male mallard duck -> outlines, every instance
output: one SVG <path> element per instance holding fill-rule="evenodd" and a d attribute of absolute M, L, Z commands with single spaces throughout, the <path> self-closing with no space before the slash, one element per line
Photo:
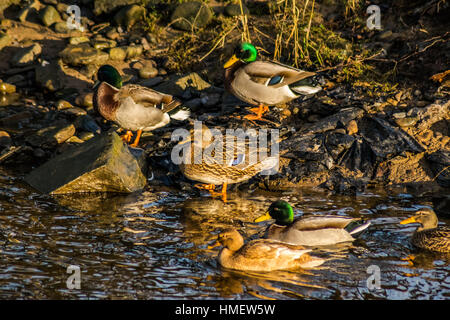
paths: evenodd
<path fill-rule="evenodd" d="M 366 222 L 359 219 L 347 217 L 326 215 L 322 216 L 301 217 L 295 220 L 293 210 L 291 206 L 287 201 L 279 200 L 272 203 L 267 213 L 254 220 L 260 222 L 273 218 L 276 222 L 268 228 L 267 238 L 293 244 L 311 246 L 330 245 L 355 240 L 352 235 L 359 233 L 367 228 L 371 222 Z"/>
<path fill-rule="evenodd" d="M 122 86 L 122 79 L 118 71 L 113 67 L 109 65 L 104 65 L 98 69 L 97 75 L 99 83 L 95 87 L 95 91 L 93 99 L 94 107 L 105 119 L 115 122 L 128 131 L 122 138 L 125 142 L 130 142 L 132 135 L 132 131 L 137 131 L 137 135 L 134 142 L 131 146 L 136 147 L 143 131 L 150 131 L 164 126 L 170 122 L 170 118 L 178 120 L 183 120 L 189 117 L 189 111 L 179 108 L 181 102 L 177 101 L 170 95 L 164 94 L 142 86 L 133 84 Z"/>
<path fill-rule="evenodd" d="M 298 268 L 312 268 L 321 265 L 325 260 L 307 255 L 312 250 L 296 245 L 292 245 L 273 240 L 261 239 L 253 240 L 245 244 L 242 236 L 236 229 L 228 229 L 221 233 L 218 238 L 218 243 L 224 247 L 219 254 L 218 260 L 221 266 L 232 269 L 246 271 L 267 271 Z"/>
<path fill-rule="evenodd" d="M 304 71 L 272 61 L 256 61 L 257 55 L 257 50 L 251 43 L 243 43 L 235 49 L 235 53 L 225 64 L 225 79 L 224 83 L 227 90 L 241 100 L 253 105 L 259 106 L 250 110 L 257 115 L 248 115 L 244 118 L 251 120 L 266 120 L 261 117 L 263 113 L 267 111 L 269 105 L 274 105 L 288 102 L 297 98 L 303 95 L 310 95 L 316 93 L 322 89 L 317 83 L 315 73 Z"/>
<path fill-rule="evenodd" d="M 411 217 L 400 222 L 402 224 L 419 223 L 420 225 L 413 234 L 411 241 L 413 245 L 419 248 L 440 252 L 450 252 L 450 228 L 446 226 L 438 226 L 438 220 L 434 211 L 428 208 L 424 208 L 417 211 L 415 216 Z"/>
<path fill-rule="evenodd" d="M 183 153 L 183 160 L 180 164 L 180 170 L 189 179 L 202 182 L 207 185 L 196 184 L 197 188 L 208 190 L 213 196 L 220 195 L 226 203 L 226 193 L 227 185 L 242 182 L 247 180 L 264 170 L 269 170 L 275 167 L 278 163 L 278 157 L 274 156 L 262 156 L 264 149 L 255 147 L 249 145 L 249 140 L 242 140 L 241 144 L 235 135 L 233 139 L 231 146 L 227 148 L 227 143 L 231 141 L 227 135 L 226 139 L 218 132 L 212 133 L 210 129 L 205 126 L 200 130 L 194 131 L 186 138 L 177 145 L 182 148 L 184 144 L 189 143 L 188 148 Z M 220 194 L 214 191 L 216 185 L 222 185 L 222 190 Z"/>

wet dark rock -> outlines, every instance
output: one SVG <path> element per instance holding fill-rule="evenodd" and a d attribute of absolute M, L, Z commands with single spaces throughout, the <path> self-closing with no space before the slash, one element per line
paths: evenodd
<path fill-rule="evenodd" d="M 349 149 L 344 152 L 341 156 L 342 157 L 338 164 L 345 167 L 350 170 L 354 172 L 361 172 L 364 176 L 368 177 L 372 177 L 375 169 L 377 160 L 376 155 L 373 151 L 370 144 L 366 140 L 355 139 Z"/>
<path fill-rule="evenodd" d="M 37 85 L 50 91 L 56 91 L 63 88 L 62 78 L 65 76 L 59 65 L 55 63 L 51 63 L 43 66 L 41 65 L 37 66 L 35 70 L 35 80 Z"/>
<path fill-rule="evenodd" d="M 29 64 L 33 62 L 40 55 L 42 51 L 42 47 L 37 43 L 36 43 L 32 45 L 24 48 L 19 49 L 14 55 L 11 60 L 12 64 L 16 66 L 24 66 Z"/>
<path fill-rule="evenodd" d="M 74 124 L 77 129 L 82 129 L 82 130 L 96 134 L 100 134 L 101 133 L 101 129 L 94 119 L 91 116 L 87 115 L 84 115 L 80 116 L 76 119 Z"/>
<path fill-rule="evenodd" d="M 67 64 L 75 66 L 92 65 L 101 65 L 107 62 L 109 58 L 108 54 L 92 47 L 86 43 L 82 43 L 78 45 L 69 45 L 59 54 L 63 61 Z"/>
<path fill-rule="evenodd" d="M 352 120 L 359 118 L 364 114 L 364 110 L 357 108 L 352 107 L 348 108 L 342 109 L 337 113 L 324 118 L 305 128 L 300 130 L 298 134 L 313 133 L 318 133 L 323 132 L 334 129 L 338 127 L 346 127 L 348 123 Z"/>
<path fill-rule="evenodd" d="M 209 83 L 202 79 L 197 73 L 194 72 L 189 74 L 180 76 L 176 75 L 171 76 L 168 80 L 156 86 L 154 89 L 161 92 L 177 96 L 182 97 L 185 91 L 189 89 L 189 90 L 198 92 L 209 89 L 212 87 Z"/>
<path fill-rule="evenodd" d="M 130 5 L 124 7 L 117 12 L 113 19 L 116 24 L 119 25 L 126 27 L 127 30 L 130 30 L 134 24 L 135 24 L 139 21 L 142 20 L 145 15 L 146 11 L 145 8 L 142 7 L 138 5 Z"/>
<path fill-rule="evenodd" d="M 394 156 L 404 151 L 417 152 L 423 152 L 424 150 L 422 146 L 413 138 L 401 129 L 393 126 L 385 120 L 382 119 L 375 116 L 367 116 L 359 121 L 360 131 L 361 136 L 370 144 L 370 147 L 377 157 L 384 159 Z"/>
<path fill-rule="evenodd" d="M 136 4 L 145 4 L 145 5 L 151 1 L 152 0 L 113 0 L 115 1 L 107 0 L 94 0 L 94 9 L 93 11 L 95 15 L 99 15 L 105 13 L 111 13 L 124 6 Z"/>
<path fill-rule="evenodd" d="M 61 125 L 57 125 L 44 128 L 36 132 L 31 134 L 25 138 L 26 142 L 35 147 L 48 148 L 52 148 L 59 144 L 61 144 L 74 135 L 76 130 L 74 124 L 63 124 Z"/>
<path fill-rule="evenodd" d="M 57 156 L 33 171 L 24 180 L 34 188 L 43 193 L 58 194 L 93 192 L 104 192 L 127 193 L 134 192 L 143 189 L 146 184 L 145 167 L 145 153 L 140 149 L 135 149 L 131 151 L 115 132 L 108 132 L 73 147 L 69 150 Z"/>
<path fill-rule="evenodd" d="M 239 4 L 230 4 L 226 6 L 224 10 L 225 14 L 232 17 L 233 16 L 240 16 L 243 11 L 244 16 L 249 14 L 249 11 L 247 7 L 243 4 L 242 5 L 242 11 L 241 13 L 241 8 Z"/>
<path fill-rule="evenodd" d="M 163 82 L 164 80 L 164 78 L 159 76 L 156 77 L 144 80 L 139 82 L 140 85 L 147 87 L 152 87 L 157 85 Z"/>
<path fill-rule="evenodd" d="M 336 162 L 342 156 L 344 152 L 350 148 L 354 144 L 355 138 L 350 135 L 344 133 L 336 132 L 336 130 L 327 134 L 326 134 L 324 142 L 325 142 L 325 146 L 328 152 L 333 158 Z"/>
<path fill-rule="evenodd" d="M 443 187 L 450 188 L 450 151 L 440 150 L 426 156 L 426 158 L 430 164 L 431 169 L 436 178 L 436 182 Z"/>
<path fill-rule="evenodd" d="M 297 135 L 295 134 L 289 138 L 280 142 L 279 148 L 282 152 L 283 157 L 295 159 L 322 161 L 328 157 L 326 149 L 323 144 L 324 134 L 318 133 L 320 134 L 308 135 Z M 287 152 L 283 152 L 285 149 Z"/>
<path fill-rule="evenodd" d="M 213 14 L 210 8 L 204 3 L 197 1 L 190 1 L 181 4 L 177 6 L 171 17 L 172 26 L 178 29 L 186 31 L 190 31 L 196 28 L 200 28 L 204 27 L 211 21 Z"/>
<path fill-rule="evenodd" d="M 44 25 L 48 27 L 57 22 L 59 22 L 62 20 L 60 15 L 54 6 L 50 5 L 47 6 L 41 10 L 39 14 L 41 20 Z"/>

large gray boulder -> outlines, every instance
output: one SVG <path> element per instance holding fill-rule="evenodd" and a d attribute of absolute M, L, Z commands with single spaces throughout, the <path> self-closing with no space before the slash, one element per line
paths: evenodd
<path fill-rule="evenodd" d="M 58 194 L 96 192 L 130 193 L 143 189 L 147 182 L 145 174 L 146 164 L 144 151 L 140 149 L 129 149 L 115 132 L 111 131 L 102 134 L 91 139 L 86 142 L 74 147 L 55 157 L 33 171 L 24 178 L 26 182 L 41 193 Z"/>

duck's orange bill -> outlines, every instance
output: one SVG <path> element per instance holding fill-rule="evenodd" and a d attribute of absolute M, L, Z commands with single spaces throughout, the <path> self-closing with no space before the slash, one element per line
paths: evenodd
<path fill-rule="evenodd" d="M 222 245 L 218 242 L 220 241 L 217 241 L 213 244 L 208 246 L 208 249 L 212 249 L 217 247 Z"/>
<path fill-rule="evenodd" d="M 259 217 L 254 220 L 255 223 L 265 221 L 271 219 L 272 219 L 272 218 L 269 213 L 268 211 L 267 213 L 266 213 L 263 215 Z"/>
<path fill-rule="evenodd" d="M 404 224 L 416 223 L 417 222 L 415 218 L 416 217 L 412 217 L 408 218 L 404 220 L 403 220 L 399 223 L 403 225 Z"/>
<path fill-rule="evenodd" d="M 226 69 L 230 67 L 238 61 L 239 61 L 239 58 L 236 57 L 236 55 L 233 55 L 224 65 L 223 67 Z"/>

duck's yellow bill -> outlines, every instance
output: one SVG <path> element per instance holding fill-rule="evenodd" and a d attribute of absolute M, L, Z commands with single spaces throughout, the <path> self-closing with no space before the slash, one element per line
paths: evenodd
<path fill-rule="evenodd" d="M 226 69 L 230 67 L 238 61 L 239 61 L 239 58 L 236 57 L 236 55 L 233 55 L 224 65 L 223 67 Z"/>
<path fill-rule="evenodd" d="M 269 213 L 268 211 L 267 213 L 266 213 L 263 215 L 259 217 L 254 220 L 255 223 L 264 221 L 268 220 L 272 218 Z"/>
<path fill-rule="evenodd" d="M 404 220 L 401 221 L 400 224 L 408 224 L 417 222 L 415 218 L 416 217 L 411 217 L 409 218 L 408 218 Z"/>
<path fill-rule="evenodd" d="M 220 241 L 217 241 L 213 244 L 208 246 L 208 249 L 212 249 L 217 247 L 222 245 L 218 242 Z"/>

